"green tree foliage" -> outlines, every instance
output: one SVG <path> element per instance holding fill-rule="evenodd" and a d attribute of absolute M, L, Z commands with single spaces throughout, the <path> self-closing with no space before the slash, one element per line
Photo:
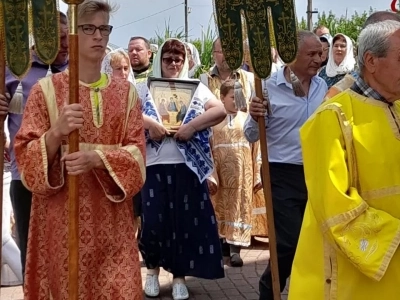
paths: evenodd
<path fill-rule="evenodd" d="M 357 39 L 364 23 L 370 14 L 371 14 L 375 11 L 371 7 L 369 11 L 365 11 L 361 13 L 356 12 L 349 16 L 346 10 L 345 15 L 339 16 L 335 15 L 332 11 L 319 13 L 313 27 L 315 28 L 320 25 L 326 26 L 329 29 L 332 36 L 338 33 L 342 33 L 350 37 L 353 41 L 357 41 Z M 215 26 L 213 17 L 211 16 L 208 26 L 205 30 L 202 30 L 201 38 L 193 39 L 190 38 L 189 41 L 194 44 L 199 51 L 202 65 L 198 70 L 195 77 L 199 77 L 200 74 L 208 71 L 214 63 L 212 57 L 212 45 L 216 35 Z M 151 43 L 156 44 L 160 46 L 167 38 L 176 38 L 184 40 L 185 35 L 182 27 L 175 30 L 171 29 L 168 19 L 165 23 L 164 30 L 157 30 L 154 37 L 150 39 Z M 307 22 L 303 17 L 298 25 L 302 29 L 307 29 Z"/>
<path fill-rule="evenodd" d="M 183 40 L 185 39 L 185 33 L 183 27 L 173 30 L 170 26 L 170 21 L 168 18 L 168 22 L 166 19 L 165 21 L 164 28 L 163 30 L 157 29 L 156 33 L 155 31 L 156 36 L 151 38 L 150 40 L 149 40 L 151 44 L 155 44 L 159 46 L 161 46 L 164 42 L 166 40 L 170 38 L 175 38 Z"/>
<path fill-rule="evenodd" d="M 214 21 L 213 17 L 211 17 L 207 28 L 202 30 L 201 37 L 202 38 L 192 39 L 189 36 L 189 42 L 193 44 L 198 50 L 200 55 L 201 65 L 196 72 L 195 77 L 199 77 L 202 73 L 206 72 L 210 69 L 213 64 L 212 53 L 212 46 L 213 42 L 216 37 L 216 33 L 214 29 Z M 166 39 L 171 38 L 176 38 L 185 41 L 185 34 L 183 28 L 179 28 L 175 30 L 172 30 L 169 24 L 169 20 L 165 22 L 165 26 L 163 31 L 157 30 L 155 34 L 157 35 L 150 39 L 150 43 L 155 44 L 161 46 Z"/>
<path fill-rule="evenodd" d="M 364 23 L 370 14 L 371 14 L 375 11 L 370 7 L 369 11 L 365 11 L 361 13 L 356 12 L 349 16 L 347 10 L 346 11 L 345 15 L 340 16 L 336 16 L 332 11 L 319 13 L 316 21 L 314 24 L 314 28 L 320 25 L 322 25 L 328 28 L 332 36 L 333 36 L 339 33 L 342 33 L 350 37 L 353 41 L 357 41 L 357 39 Z M 307 25 L 306 21 L 303 17 L 299 23 L 299 28 L 303 29 L 307 29 Z"/>

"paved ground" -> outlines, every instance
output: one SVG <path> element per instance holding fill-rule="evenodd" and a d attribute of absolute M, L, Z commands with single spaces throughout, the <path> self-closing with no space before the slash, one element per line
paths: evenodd
<path fill-rule="evenodd" d="M 252 247 L 246 250 L 242 250 L 242 255 L 245 265 L 241 268 L 230 268 L 227 261 L 225 266 L 226 278 L 212 281 L 192 278 L 187 278 L 187 283 L 190 293 L 190 299 L 197 300 L 240 300 L 244 299 L 251 300 L 259 300 L 258 289 L 258 282 L 259 278 L 265 269 L 269 258 L 269 251 L 266 249 L 268 244 L 261 242 L 256 242 Z M 161 293 L 160 297 L 154 300 L 166 300 L 172 299 L 171 294 L 171 289 L 172 277 L 167 273 L 163 271 L 160 276 L 161 289 Z M 21 286 L 11 288 L 1 288 L 1 300 L 19 300 L 23 299 Z M 145 280 L 146 273 L 146 269 L 142 267 L 142 276 Z M 286 291 L 285 290 L 282 300 L 287 300 Z"/>

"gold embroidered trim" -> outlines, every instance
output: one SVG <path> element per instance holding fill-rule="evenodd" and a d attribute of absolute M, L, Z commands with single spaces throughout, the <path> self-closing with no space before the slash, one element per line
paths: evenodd
<path fill-rule="evenodd" d="M 325 279 L 324 288 L 324 298 L 325 300 L 329 300 L 330 299 L 331 289 L 331 284 L 327 281 L 332 279 L 332 269 L 330 255 L 330 246 L 328 242 L 324 236 L 323 244 L 324 264 L 324 281 Z"/>
<path fill-rule="evenodd" d="M 51 126 L 54 126 L 55 123 L 59 116 L 59 115 L 56 98 L 54 85 L 52 80 L 51 77 L 46 77 L 39 80 L 39 84 L 41 87 L 47 108 Z"/>
<path fill-rule="evenodd" d="M 130 86 L 128 97 L 128 102 L 127 109 L 126 113 L 125 120 L 124 128 L 123 137 L 125 137 L 128 126 L 129 116 L 131 111 L 136 104 L 138 100 L 138 94 L 136 88 L 132 83 Z"/>
<path fill-rule="evenodd" d="M 83 143 L 79 143 L 79 149 L 82 151 L 91 151 L 98 150 L 102 151 L 117 150 L 117 149 L 121 148 L 122 144 L 115 144 L 111 145 L 99 144 Z M 69 145 L 62 145 L 62 152 L 64 153 L 68 153 L 69 147 Z"/>
<path fill-rule="evenodd" d="M 94 88 L 90 88 L 90 96 L 91 106 L 92 112 L 93 122 L 96 128 L 100 128 L 103 124 L 104 120 L 103 105 L 102 91 L 98 88 L 92 89 Z M 96 98 L 96 94 L 97 96 L 97 101 Z"/>
<path fill-rule="evenodd" d="M 373 277 L 376 281 L 380 281 L 384 275 L 390 263 L 393 256 L 398 249 L 398 248 L 400 244 L 400 226 L 398 226 L 396 235 L 395 236 L 387 251 L 377 272 Z"/>
<path fill-rule="evenodd" d="M 330 242 L 326 236 L 323 236 L 324 265 L 325 280 L 324 287 L 324 300 L 337 300 L 338 273 L 337 253 L 334 247 L 333 248 L 334 243 Z"/>
<path fill-rule="evenodd" d="M 137 146 L 133 145 L 127 145 L 120 148 L 130 153 L 135 160 L 138 164 L 140 169 L 141 175 L 143 182 L 145 182 L 146 178 L 146 167 L 144 158 L 141 152 Z"/>
<path fill-rule="evenodd" d="M 45 77 L 38 81 L 41 87 L 49 117 L 50 121 L 50 125 L 53 126 L 58 118 L 58 111 L 57 104 L 55 96 L 55 91 L 53 83 L 51 77 Z M 43 163 L 45 178 L 47 186 L 52 189 L 57 189 L 61 188 L 64 184 L 64 164 L 61 164 L 61 185 L 56 187 L 51 186 L 48 180 L 48 168 L 49 170 L 45 138 L 46 132 L 40 139 L 41 148 Z"/>
<path fill-rule="evenodd" d="M 340 104 L 336 103 L 331 103 L 322 107 L 320 111 L 327 110 L 331 110 L 336 112 L 338 119 L 343 135 L 345 145 L 346 161 L 347 159 L 348 169 L 349 173 L 351 182 L 349 183 L 360 191 L 359 186 L 356 157 L 353 142 L 353 133 L 351 121 L 347 120 L 345 113 L 342 110 Z"/>
<path fill-rule="evenodd" d="M 392 187 L 387 187 L 374 190 L 366 191 L 361 192 L 360 194 L 362 198 L 366 201 L 374 200 L 387 197 L 392 196 L 400 195 L 400 186 L 394 186 Z"/>
<path fill-rule="evenodd" d="M 104 186 L 98 176 L 96 172 L 94 172 L 95 175 L 98 180 L 99 184 L 101 185 L 106 196 L 110 201 L 118 203 L 123 201 L 126 199 L 127 195 L 122 183 L 121 182 L 115 173 L 112 167 L 105 156 L 102 151 L 98 150 L 94 150 L 100 157 L 102 160 L 107 170 L 114 181 L 118 186 L 121 190 L 125 196 L 121 199 L 117 199 L 113 196 L 112 195 L 108 195 Z"/>
<path fill-rule="evenodd" d="M 266 207 L 260 207 L 258 208 L 253 208 L 252 213 L 252 215 L 255 215 L 266 214 Z"/>
<path fill-rule="evenodd" d="M 328 219 L 321 225 L 321 229 L 323 233 L 325 233 L 331 228 L 340 224 L 346 223 L 347 221 L 355 219 L 358 216 L 368 208 L 368 205 L 364 200 L 359 206 L 351 210 L 332 217 Z"/>
<path fill-rule="evenodd" d="M 49 175 L 48 173 L 49 169 L 47 152 L 46 145 L 46 139 L 45 141 L 46 132 L 45 134 L 41 136 L 40 141 L 41 150 L 43 163 L 43 169 L 45 177 L 45 180 L 47 187 L 53 190 L 59 189 L 64 186 L 65 181 L 64 178 L 64 165 L 65 164 L 61 163 L 61 181 L 60 185 L 56 186 L 51 186 L 48 179 L 49 179 Z"/>

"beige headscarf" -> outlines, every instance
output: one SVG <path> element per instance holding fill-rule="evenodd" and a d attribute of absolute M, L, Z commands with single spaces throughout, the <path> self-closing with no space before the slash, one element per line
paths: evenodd
<path fill-rule="evenodd" d="M 172 40 L 176 40 L 183 44 L 185 51 L 185 60 L 181 71 L 178 76 L 178 78 L 183 79 L 189 79 L 189 64 L 185 45 L 183 42 L 178 39 L 172 38 L 173 39 L 168 39 L 162 44 L 157 53 L 153 61 L 153 77 L 160 78 L 162 78 L 162 51 L 164 46 L 166 42 Z"/>
<path fill-rule="evenodd" d="M 128 61 L 129 59 L 129 58 L 126 53 L 126 51 L 122 48 L 118 48 L 120 49 L 113 50 L 108 53 L 104 58 L 102 62 L 101 71 L 103 73 L 105 73 L 109 75 L 110 76 L 112 76 L 113 72 L 113 69 L 111 65 L 111 59 L 113 55 L 119 52 L 123 53 L 124 55 L 124 57 L 128 57 Z M 135 85 L 136 83 L 133 71 L 129 61 L 128 62 L 129 64 L 129 72 L 127 80 L 131 82 L 131 83 Z"/>

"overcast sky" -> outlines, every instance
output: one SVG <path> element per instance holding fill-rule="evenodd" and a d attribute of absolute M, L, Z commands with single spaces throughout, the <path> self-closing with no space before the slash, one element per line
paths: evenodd
<path fill-rule="evenodd" d="M 169 23 L 172 30 L 183 30 L 184 26 L 184 0 L 111 0 L 119 4 L 119 9 L 112 18 L 111 24 L 115 27 L 109 42 L 122 47 L 126 47 L 130 37 L 138 35 L 144 36 L 148 38 L 154 37 L 157 31 L 164 32 L 165 22 Z M 314 9 L 318 9 L 319 12 L 332 10 L 336 15 L 345 15 L 347 10 L 349 15 L 353 14 L 355 11 L 362 12 L 372 7 L 378 10 L 386 10 L 390 8 L 391 0 L 337 0 L 333 1 L 323 0 L 313 0 Z M 202 28 L 207 29 L 213 10 L 212 0 L 188 0 L 189 6 L 191 10 L 189 17 L 189 35 L 192 37 L 200 37 Z M 307 5 L 307 0 L 296 0 L 296 6 L 299 19 L 306 15 Z M 67 7 L 63 2 L 60 8 L 65 12 Z M 334 3 L 334 7 L 332 9 L 332 3 Z M 313 19 L 316 20 L 316 15 Z"/>

